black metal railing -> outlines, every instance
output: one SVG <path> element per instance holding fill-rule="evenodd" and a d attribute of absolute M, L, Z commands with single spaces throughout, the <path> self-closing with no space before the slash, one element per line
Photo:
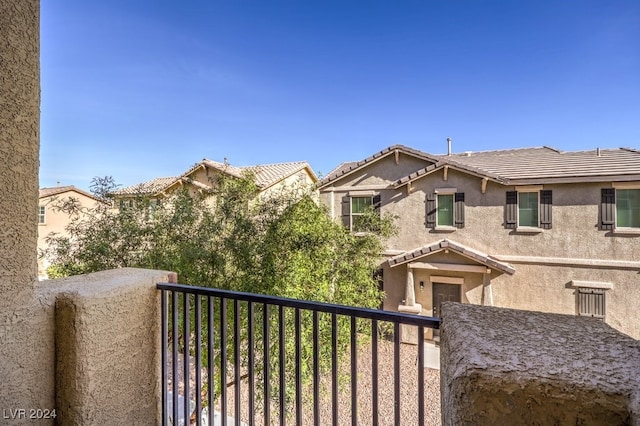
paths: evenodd
<path fill-rule="evenodd" d="M 245 424 L 303 424 L 303 420 L 313 425 L 338 424 L 340 406 L 344 408 L 355 426 L 365 414 L 361 408 L 361 398 L 368 398 L 370 418 L 366 423 L 380 424 L 379 409 L 382 403 L 393 403 L 393 424 L 401 424 L 401 405 L 410 403 L 401 399 L 401 377 L 413 374 L 417 375 L 417 412 L 415 416 L 419 425 L 424 425 L 425 410 L 424 367 L 424 333 L 427 328 L 438 329 L 441 321 L 436 318 L 392 312 L 175 284 L 160 283 L 156 287 L 161 290 L 162 336 L 162 424 Z M 417 341 L 414 372 L 401 371 L 400 356 L 401 346 L 400 325 L 417 326 Z M 379 385 L 379 347 L 382 343 L 392 346 L 393 396 L 385 394 L 381 399 Z M 363 350 L 362 342 L 371 345 L 371 366 L 358 366 L 359 352 Z M 367 395 L 360 391 L 359 382 L 363 367 L 369 373 Z M 340 403 L 340 399 L 350 399 L 346 409 Z M 229 394 L 228 387 L 233 387 L 233 398 Z"/>

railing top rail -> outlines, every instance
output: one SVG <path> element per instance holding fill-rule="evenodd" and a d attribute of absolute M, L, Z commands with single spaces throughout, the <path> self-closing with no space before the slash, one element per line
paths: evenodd
<path fill-rule="evenodd" d="M 156 287 L 160 290 L 167 290 L 199 295 L 225 298 L 257 303 L 262 303 L 309 310 L 328 313 L 332 313 L 382 321 L 387 321 L 436 329 L 440 327 L 440 318 L 423 316 L 397 312 L 357 307 L 294 299 L 274 296 L 218 289 L 180 284 L 162 283 L 158 283 Z"/>

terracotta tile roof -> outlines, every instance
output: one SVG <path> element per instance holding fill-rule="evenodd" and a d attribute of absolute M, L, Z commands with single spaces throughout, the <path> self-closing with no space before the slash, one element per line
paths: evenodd
<path fill-rule="evenodd" d="M 443 239 L 434 243 L 403 253 L 388 260 L 391 267 L 414 261 L 420 258 L 434 254 L 447 249 L 491 268 L 499 270 L 510 275 L 515 274 L 515 269 L 509 264 L 492 259 L 486 254 L 466 246 L 447 239 Z"/>
<path fill-rule="evenodd" d="M 177 177 L 172 177 L 158 178 L 142 183 L 117 190 L 111 193 L 116 196 L 129 195 L 155 195 L 165 190 L 179 182 L 183 182 L 191 184 L 203 189 L 210 189 L 210 186 L 192 179 L 190 175 L 200 168 L 205 167 L 211 168 L 235 177 L 241 177 L 243 173 L 248 172 L 253 173 L 255 177 L 257 186 L 262 189 L 267 188 L 296 173 L 301 170 L 308 169 L 312 177 L 316 178 L 314 173 L 310 166 L 306 161 L 283 163 L 238 167 L 208 159 L 204 159 L 196 164 L 181 176 Z"/>
<path fill-rule="evenodd" d="M 435 163 L 438 161 L 438 156 L 433 155 L 422 151 L 398 144 L 396 144 L 380 151 L 360 161 L 343 163 L 332 171 L 318 183 L 320 188 L 364 166 L 394 153 L 397 151 L 409 155 Z"/>
<path fill-rule="evenodd" d="M 157 178 L 144 182 L 116 190 L 110 194 L 118 196 L 129 195 L 147 195 L 158 194 L 177 181 L 178 177 L 160 177 L 162 178 Z"/>
<path fill-rule="evenodd" d="M 39 188 L 39 198 L 44 198 L 61 194 L 66 192 L 73 191 L 91 198 L 98 200 L 98 198 L 92 194 L 86 191 L 79 189 L 72 185 L 68 186 L 62 186 L 46 188 Z"/>
<path fill-rule="evenodd" d="M 553 179 L 578 182 L 587 178 L 593 178 L 602 177 L 608 180 L 613 180 L 627 176 L 633 179 L 640 179 L 640 151 L 626 148 L 563 152 L 549 147 L 530 148 L 454 154 L 448 157 L 444 156 L 452 164 L 463 165 L 485 173 L 489 175 L 498 177 L 506 183 L 542 183 Z"/>

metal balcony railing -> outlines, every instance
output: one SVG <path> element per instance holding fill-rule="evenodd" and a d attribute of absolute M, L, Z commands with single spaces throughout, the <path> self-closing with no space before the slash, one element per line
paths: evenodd
<path fill-rule="evenodd" d="M 350 398 L 349 418 L 354 426 L 366 414 L 368 423 L 380 425 L 379 406 L 393 403 L 393 425 L 401 424 L 401 399 L 401 378 L 413 374 L 417 375 L 417 418 L 420 425 L 424 424 L 425 395 L 424 382 L 424 331 L 429 328 L 438 329 L 441 321 L 435 318 L 392 312 L 175 284 L 160 283 L 156 287 L 161 290 L 162 336 L 162 412 L 163 424 L 225 425 L 230 424 L 338 424 L 340 398 Z M 393 395 L 380 395 L 378 347 L 383 343 L 393 346 Z M 401 371 L 400 364 L 401 345 L 416 351 L 415 371 Z M 417 326 L 418 346 L 400 344 L 400 325 Z M 358 365 L 358 351 L 369 350 L 371 366 Z M 370 390 L 359 392 L 359 377 L 365 368 Z M 368 413 L 358 412 L 362 398 L 368 398 Z M 233 396 L 227 390 L 233 387 Z M 391 423 L 390 417 L 382 422 Z M 321 405 L 326 408 L 321 415 Z"/>

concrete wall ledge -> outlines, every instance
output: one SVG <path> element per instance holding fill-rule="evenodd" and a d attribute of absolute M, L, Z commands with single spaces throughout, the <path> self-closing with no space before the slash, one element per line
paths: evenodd
<path fill-rule="evenodd" d="M 44 305 L 54 306 L 55 374 L 55 404 L 57 411 L 56 423 L 68 425 L 101 424 L 158 424 L 160 402 L 160 293 L 154 286 L 159 282 L 167 282 L 169 273 L 164 271 L 125 268 L 43 282 L 41 286 L 41 300 Z"/>
<path fill-rule="evenodd" d="M 478 425 L 570 424 L 591 425 L 640 425 L 640 342 L 595 319 L 564 315 L 497 308 L 448 302 L 442 306 L 441 376 L 442 420 L 445 425 L 471 424 Z"/>

